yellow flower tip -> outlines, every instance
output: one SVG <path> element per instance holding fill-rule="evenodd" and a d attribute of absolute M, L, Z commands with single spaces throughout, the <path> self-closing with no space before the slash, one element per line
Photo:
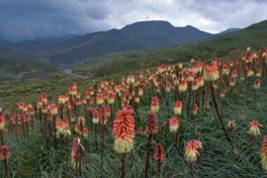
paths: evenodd
<path fill-rule="evenodd" d="M 204 67 L 204 71 L 203 76 L 205 80 L 209 82 L 212 82 L 216 81 L 219 77 L 219 73 L 217 67 L 217 65 L 211 62 L 208 66 Z"/>
<path fill-rule="evenodd" d="M 260 156 L 261 158 L 261 166 L 264 171 L 267 171 L 267 155 L 264 153 L 263 152 Z"/>
<path fill-rule="evenodd" d="M 99 118 L 95 119 L 94 117 L 92 121 L 94 125 L 95 124 L 98 124 L 99 122 Z"/>
<path fill-rule="evenodd" d="M 176 107 L 174 107 L 173 110 L 174 110 L 174 114 L 177 116 L 180 116 L 182 111 L 182 108 Z"/>
<path fill-rule="evenodd" d="M 179 127 L 173 125 L 169 127 L 170 132 L 173 133 L 177 133 L 177 131 Z"/>
<path fill-rule="evenodd" d="M 133 145 L 134 145 L 133 139 L 115 139 L 114 146 L 113 144 L 114 150 L 115 151 L 120 154 L 124 153 L 128 153 L 129 152 L 133 149 Z"/>
<path fill-rule="evenodd" d="M 190 152 L 186 152 L 186 160 L 188 164 L 190 164 L 194 163 L 197 159 L 197 153 L 193 150 L 188 151 Z"/>
<path fill-rule="evenodd" d="M 250 135 L 255 136 L 256 136 L 260 135 L 260 131 L 258 127 L 251 127 L 250 130 Z"/>
<path fill-rule="evenodd" d="M 151 111 L 153 111 L 158 112 L 159 108 L 159 106 L 151 106 Z"/>

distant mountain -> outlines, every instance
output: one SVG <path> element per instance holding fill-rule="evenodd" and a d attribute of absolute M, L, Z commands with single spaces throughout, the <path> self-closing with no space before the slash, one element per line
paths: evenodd
<path fill-rule="evenodd" d="M 112 79 L 115 73 L 125 74 L 130 73 L 138 73 L 138 71 L 144 71 L 149 68 L 154 68 L 163 64 L 175 65 L 181 62 L 188 66 L 188 64 L 192 58 L 199 60 L 203 58 L 205 63 L 206 64 L 216 56 L 219 60 L 230 59 L 239 59 L 244 51 L 246 51 L 247 46 L 251 46 L 251 52 L 255 52 L 263 46 L 266 46 L 267 38 L 267 20 L 253 24 L 246 28 L 233 32 L 220 35 L 215 35 L 212 37 L 202 40 L 183 44 L 160 47 L 144 50 L 131 51 L 131 52 L 114 55 L 101 56 L 97 58 L 84 61 L 86 64 L 80 64 L 75 66 L 74 70 L 81 71 L 89 71 L 95 73 L 95 76 L 100 76 L 106 79 Z M 237 55 L 233 55 L 229 56 L 229 52 L 236 49 L 241 49 L 242 51 Z"/>
<path fill-rule="evenodd" d="M 204 32 L 190 25 L 183 27 L 175 27 L 167 21 L 141 21 L 126 26 L 121 29 L 113 29 L 105 31 L 96 32 L 74 37 L 70 36 L 61 37 L 63 41 L 58 41 L 60 38 L 48 39 L 50 40 L 30 41 L 26 42 L 22 45 L 10 45 L 0 44 L 0 54 L 7 54 L 14 56 L 25 56 L 38 59 L 43 58 L 49 59 L 51 62 L 59 64 L 71 64 L 110 53 L 118 52 L 122 51 L 144 49 L 163 46 L 179 44 L 208 38 L 214 36 L 214 34 Z M 51 43 L 45 43 L 45 42 L 55 41 Z M 42 44 L 36 44 L 38 43 L 44 43 Z"/>
<path fill-rule="evenodd" d="M 216 34 L 216 35 L 220 35 L 232 32 L 234 32 L 242 29 L 240 28 L 228 28 L 228 29 L 224 31 L 220 31 L 222 32 Z"/>
<path fill-rule="evenodd" d="M 201 31 L 196 28 L 191 26 L 181 27 L 175 27 L 168 22 L 164 21 L 145 21 L 141 22 L 138 22 L 128 25 L 121 29 L 114 29 L 104 32 L 100 32 L 90 33 L 67 40 L 44 45 L 43 48 L 47 50 L 52 51 L 52 55 L 48 55 L 50 59 L 59 63 L 74 63 L 86 59 L 99 56 L 104 54 L 127 50 L 147 49 L 148 48 L 177 44 L 204 39 L 213 36 L 213 34 L 208 33 Z"/>
<path fill-rule="evenodd" d="M 34 40 L 29 40 L 23 41 L 16 43 L 11 43 L 7 41 L 1 40 L 0 38 L 0 42 L 5 44 L 20 45 L 35 45 L 39 44 L 50 43 L 58 41 L 62 41 L 64 40 L 73 38 L 79 36 L 79 34 L 67 34 L 69 35 L 65 35 L 57 37 L 53 37 L 42 39 L 44 38 L 38 38 Z"/>

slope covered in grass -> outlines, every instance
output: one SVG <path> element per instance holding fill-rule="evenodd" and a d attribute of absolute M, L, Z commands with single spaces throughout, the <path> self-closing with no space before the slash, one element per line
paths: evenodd
<path fill-rule="evenodd" d="M 192 113 L 193 97 L 189 85 L 184 95 L 183 104 L 183 113 L 180 117 L 179 129 L 177 135 L 177 146 L 182 154 L 185 154 L 186 143 L 190 140 L 200 139 L 204 148 L 200 161 L 194 164 L 194 173 L 196 177 L 261 177 L 265 174 L 260 165 L 261 143 L 266 132 L 266 119 L 267 81 L 266 70 L 263 65 L 264 60 L 259 63 L 259 68 L 264 69 L 260 78 L 261 85 L 256 94 L 256 103 L 254 85 L 256 70 L 255 66 L 249 66 L 254 72 L 253 76 L 242 81 L 240 77 L 243 71 L 243 66 L 237 68 L 238 74 L 235 80 L 235 85 L 227 91 L 225 97 L 221 100 L 218 93 L 222 85 L 229 86 L 229 79 L 225 80 L 221 86 L 218 81 L 215 95 L 220 113 L 224 113 L 223 122 L 226 126 L 229 120 L 235 120 L 236 128 L 229 134 L 232 142 L 239 152 L 237 159 L 231 146 L 227 140 L 215 110 L 210 91 L 209 83 L 205 82 L 206 89 L 204 95 L 200 91 L 199 113 L 194 117 Z M 77 118 L 79 114 L 85 117 L 85 124 L 89 131 L 88 136 L 85 140 L 71 129 L 71 134 L 67 145 L 64 136 L 57 143 L 57 147 L 54 146 L 54 131 L 50 130 L 50 152 L 46 147 L 43 128 L 45 123 L 47 130 L 49 123 L 40 121 L 37 113 L 33 122 L 28 124 L 29 139 L 23 127 L 19 127 L 18 143 L 11 124 L 8 127 L 9 131 L 4 133 L 4 143 L 9 145 L 11 156 L 8 160 L 8 170 L 9 176 L 26 177 L 76 177 L 76 171 L 70 163 L 70 157 L 73 138 L 81 137 L 81 143 L 84 147 L 86 155 L 83 160 L 82 168 L 82 177 L 101 177 L 100 161 L 101 157 L 101 129 L 100 125 L 96 127 L 91 122 L 92 117 L 89 117 L 88 110 L 84 110 L 84 105 L 69 110 L 71 114 L 74 109 L 76 118 L 74 124 L 78 123 Z M 126 177 L 143 177 L 144 175 L 147 150 L 148 134 L 138 135 L 137 131 L 140 126 L 145 130 L 147 119 L 147 111 L 151 110 L 151 98 L 157 96 L 159 100 L 159 109 L 157 113 L 158 127 L 158 134 L 153 134 L 148 177 L 191 177 L 188 166 L 183 162 L 184 156 L 180 156 L 175 148 L 169 128 L 165 138 L 165 131 L 162 138 L 162 144 L 164 148 L 164 158 L 160 168 L 161 176 L 159 176 L 157 162 L 153 157 L 155 146 L 159 143 L 162 123 L 174 116 L 173 109 L 176 100 L 174 87 L 168 95 L 163 86 L 158 94 L 154 86 L 157 82 L 150 82 L 145 76 L 145 84 L 137 84 L 134 97 L 138 96 L 137 88 L 144 88 L 144 95 L 139 104 L 135 105 L 137 112 L 133 110 L 135 121 L 135 134 L 133 151 L 127 154 L 126 165 Z M 54 100 L 57 104 L 59 94 L 66 94 L 74 79 L 66 78 L 58 74 L 48 79 L 45 87 L 34 96 L 2 100 L 3 111 L 10 108 L 12 113 L 18 109 L 16 102 L 21 101 L 28 103 L 35 103 L 41 92 L 46 92 L 49 104 Z M 104 162 L 103 177 L 120 177 L 121 171 L 120 155 L 113 150 L 114 137 L 112 135 L 112 124 L 110 119 L 106 126 L 104 148 Z M 251 145 L 249 132 L 250 128 L 249 123 L 256 119 L 263 127 L 259 128 L 262 134 L 257 137 L 255 143 Z M 93 82 L 91 78 L 83 80 L 77 80 L 77 90 L 83 95 Z M 120 102 L 129 92 L 122 89 L 123 93 L 120 98 L 115 100 L 113 111 L 113 120 L 116 114 L 116 109 L 122 107 Z M 160 86 L 173 81 L 166 71 L 165 79 L 159 82 Z M 202 101 L 208 101 L 210 106 L 206 112 L 203 107 Z M 103 82 L 105 78 L 98 78 L 98 85 Z M 100 107 L 92 103 L 88 105 L 97 109 Z M 97 147 L 94 139 L 97 132 Z M 156 79 L 159 75 L 152 70 Z M 148 85 L 153 85 L 153 90 L 149 89 Z M 63 116 L 68 116 L 67 112 L 62 112 Z M 235 56 L 240 60 L 242 56 Z M 59 109 L 59 118 L 62 117 Z M 235 89 L 237 94 L 232 94 Z M 227 60 L 229 57 L 220 59 Z M 29 144 L 27 139 L 32 140 Z M 146 77 L 147 72 L 143 71 Z M 180 94 L 180 101 L 183 99 Z M 182 80 L 179 75 L 178 79 Z"/>

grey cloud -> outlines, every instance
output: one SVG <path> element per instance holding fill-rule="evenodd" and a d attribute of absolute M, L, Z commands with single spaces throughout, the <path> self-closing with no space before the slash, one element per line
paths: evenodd
<path fill-rule="evenodd" d="M 120 28 L 128 24 L 144 20 L 167 20 L 175 26 L 184 26 L 189 24 L 206 31 L 213 32 L 218 32 L 230 27 L 244 27 L 262 20 L 267 17 L 267 12 L 262 7 L 267 6 L 267 1 L 263 0 L 200 0 L 156 0 L 93 0 L 0 0 L 0 39 L 15 43 L 23 40 L 41 38 L 57 37 L 58 36 L 73 33 L 82 34 L 90 32 L 107 30 L 113 28 Z"/>

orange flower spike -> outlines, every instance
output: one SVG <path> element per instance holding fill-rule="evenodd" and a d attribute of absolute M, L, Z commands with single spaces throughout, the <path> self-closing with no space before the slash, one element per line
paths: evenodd
<path fill-rule="evenodd" d="M 143 135 L 143 130 L 141 126 L 138 128 L 138 133 L 139 135 Z"/>
<path fill-rule="evenodd" d="M 169 129 L 171 133 L 177 133 L 177 131 L 179 127 L 179 121 L 180 123 L 179 119 L 176 118 L 178 117 L 171 117 L 173 118 L 169 119 Z"/>
<path fill-rule="evenodd" d="M 47 96 L 45 92 L 43 94 L 42 92 L 41 99 L 42 97 L 42 102 L 47 103 Z"/>
<path fill-rule="evenodd" d="M 217 57 L 214 57 L 213 59 L 213 63 L 216 64 L 217 64 Z"/>
<path fill-rule="evenodd" d="M 232 75 L 232 77 L 235 77 L 236 79 L 237 75 L 237 70 L 233 70 Z"/>
<path fill-rule="evenodd" d="M 262 153 L 260 156 L 261 158 L 261 166 L 264 171 L 267 171 L 267 134 L 266 134 L 263 139 L 262 146 L 261 145 Z"/>
<path fill-rule="evenodd" d="M 75 82 L 73 82 L 73 88 L 76 89 L 77 87 L 77 83 Z"/>
<path fill-rule="evenodd" d="M 204 108 L 207 109 L 209 108 L 209 103 L 207 99 L 204 103 Z"/>
<path fill-rule="evenodd" d="M 245 73 L 242 73 L 240 77 L 241 81 L 244 81 L 245 77 Z"/>
<path fill-rule="evenodd" d="M 64 128 L 64 136 L 66 137 L 71 135 L 70 126 L 69 125 L 65 125 Z"/>
<path fill-rule="evenodd" d="M 164 158 L 164 151 L 163 147 L 161 143 L 159 143 L 156 147 L 154 155 L 154 159 L 156 160 L 160 160 L 162 162 Z"/>
<path fill-rule="evenodd" d="M 247 76 L 248 78 L 252 77 L 254 73 L 253 70 L 252 71 L 251 69 L 247 71 Z"/>
<path fill-rule="evenodd" d="M 19 106 L 19 110 L 22 110 L 23 108 L 23 103 L 24 105 L 23 101 L 19 101 L 18 106 Z M 42 99 L 40 97 L 38 100 L 38 105 L 40 105 L 39 102 L 43 103 L 42 102 Z"/>
<path fill-rule="evenodd" d="M 230 81 L 230 85 L 232 88 L 235 84 L 235 78 L 233 77 L 231 77 Z"/>
<path fill-rule="evenodd" d="M 68 117 L 65 116 L 63 120 L 64 124 L 65 124 L 69 125 L 69 121 Z"/>
<path fill-rule="evenodd" d="M 87 125 L 83 125 L 83 134 L 84 138 L 87 138 L 88 136 L 89 131 L 88 130 L 86 126 Z"/>
<path fill-rule="evenodd" d="M 1 149 L 0 158 L 1 160 L 6 159 L 7 159 L 11 156 L 10 155 L 9 149 L 7 145 L 3 145 L 2 147 L 1 145 Z"/>
<path fill-rule="evenodd" d="M 222 99 L 225 95 L 225 89 L 221 89 L 220 96 Z"/>
<path fill-rule="evenodd" d="M 195 144 L 199 141 L 198 140 L 194 140 L 194 141 L 189 140 L 187 143 L 187 145 L 185 149 L 186 150 L 185 157 L 186 155 L 186 160 L 189 165 L 193 164 L 197 159 L 197 155 L 199 155 L 198 149 L 200 148 Z"/>
<path fill-rule="evenodd" d="M 171 83 L 167 83 L 166 86 L 166 91 L 169 92 L 170 92 L 171 88 Z"/>
<path fill-rule="evenodd" d="M 249 123 L 250 127 L 251 125 L 250 129 L 250 132 L 249 132 L 251 136 L 258 137 L 256 136 L 260 135 L 260 128 L 258 128 L 263 126 L 259 123 L 259 121 L 252 120 L 254 121 L 250 122 Z"/>
<path fill-rule="evenodd" d="M 181 101 L 177 101 L 175 104 L 175 105 L 174 109 L 173 107 L 174 113 L 176 116 L 180 116 L 181 114 L 183 105 Z"/>
<path fill-rule="evenodd" d="M 157 97 L 156 96 L 152 98 L 151 105 L 151 110 L 157 112 L 159 109 L 159 102 Z"/>
<path fill-rule="evenodd" d="M 213 82 L 217 80 L 219 78 L 219 74 L 218 70 L 217 65 L 212 62 L 211 61 L 209 65 L 204 67 L 204 71 L 203 76 L 205 80 L 209 82 Z"/>
<path fill-rule="evenodd" d="M 254 89 L 256 90 L 260 88 L 260 80 L 258 79 L 256 79 L 254 83 Z"/>
<path fill-rule="evenodd" d="M 198 82 L 199 84 L 198 79 L 194 79 L 192 82 L 192 91 L 196 91 L 199 87 Z"/>
<path fill-rule="evenodd" d="M 251 127 L 250 130 L 250 135 L 256 137 L 259 135 L 260 135 L 260 131 L 259 127 L 263 127 L 261 126 L 263 125 L 259 124 L 259 121 L 252 120 L 254 121 L 250 122 L 249 123 Z"/>
<path fill-rule="evenodd" d="M 76 99 L 80 99 L 81 97 L 81 93 L 77 93 L 76 95 Z"/>
<path fill-rule="evenodd" d="M 97 103 L 98 105 L 102 105 L 104 103 L 104 99 L 102 93 L 97 93 Z"/>
<path fill-rule="evenodd" d="M 194 79 L 195 74 L 194 73 L 193 71 L 189 71 L 188 74 L 187 82 L 188 80 L 188 82 L 192 82 Z"/>
<path fill-rule="evenodd" d="M 58 104 L 65 104 L 65 96 L 63 95 L 59 95 L 58 100 Z"/>
<path fill-rule="evenodd" d="M 19 133 L 19 129 L 16 125 L 14 128 L 14 133 Z"/>
<path fill-rule="evenodd" d="M 115 101 L 115 97 L 113 92 L 109 92 L 108 95 L 108 102 L 111 106 L 112 103 L 113 105 Z"/>
<path fill-rule="evenodd" d="M 5 125 L 5 119 L 3 115 L 1 116 L 0 117 L 0 130 L 3 130 Z"/>
<path fill-rule="evenodd" d="M 113 135 L 115 138 L 114 145 L 114 150 L 118 153 L 123 154 L 121 153 L 126 153 L 130 152 L 133 148 L 134 129 L 135 125 L 134 126 L 135 121 L 133 115 L 132 117 L 132 112 L 131 110 L 127 108 L 123 108 L 123 110 L 118 110 L 116 114 L 116 118 L 113 122 Z"/>
<path fill-rule="evenodd" d="M 239 94 L 237 92 L 237 90 L 234 90 L 233 94 L 235 95 Z"/>
<path fill-rule="evenodd" d="M 245 51 L 242 55 L 242 60 L 244 61 L 246 58 L 246 53 Z"/>
<path fill-rule="evenodd" d="M 73 113 L 70 118 L 70 119 L 72 123 L 75 122 L 75 115 Z"/>
<path fill-rule="evenodd" d="M 106 114 L 109 119 L 111 115 L 111 107 L 109 105 L 106 109 Z"/>
<path fill-rule="evenodd" d="M 71 156 L 71 164 L 73 164 L 74 169 L 76 166 L 76 160 L 75 155 L 77 150 L 80 145 L 83 150 L 85 149 L 83 147 L 80 143 L 80 139 L 78 138 L 73 138 L 73 144 Z"/>
<path fill-rule="evenodd" d="M 141 80 L 142 78 L 143 80 L 143 72 L 140 72 L 139 76 Z"/>
<path fill-rule="evenodd" d="M 186 91 L 187 87 L 187 81 L 186 80 L 182 80 L 180 85 L 179 88 L 179 92 L 183 93 L 184 92 Z"/>
<path fill-rule="evenodd" d="M 158 132 L 158 126 L 156 112 L 154 111 L 148 111 L 147 116 L 147 121 L 146 128 L 144 133 L 148 133 L 150 134 L 152 133 L 157 134 Z"/>
<path fill-rule="evenodd" d="M 227 129 L 229 132 L 230 132 L 235 129 L 235 124 L 236 126 L 235 120 L 231 120 L 228 122 Z"/>
<path fill-rule="evenodd" d="M 197 104 L 194 104 L 192 110 L 192 112 L 194 116 L 197 115 L 198 109 L 198 108 Z"/>
<path fill-rule="evenodd" d="M 64 121 L 63 123 L 62 119 L 58 119 L 56 123 L 56 128 L 58 129 L 58 133 L 61 134 L 65 133 L 64 132 L 63 128 L 64 126 Z"/>
<path fill-rule="evenodd" d="M 262 71 L 260 68 L 257 70 L 256 76 L 257 78 L 261 77 Z"/>

